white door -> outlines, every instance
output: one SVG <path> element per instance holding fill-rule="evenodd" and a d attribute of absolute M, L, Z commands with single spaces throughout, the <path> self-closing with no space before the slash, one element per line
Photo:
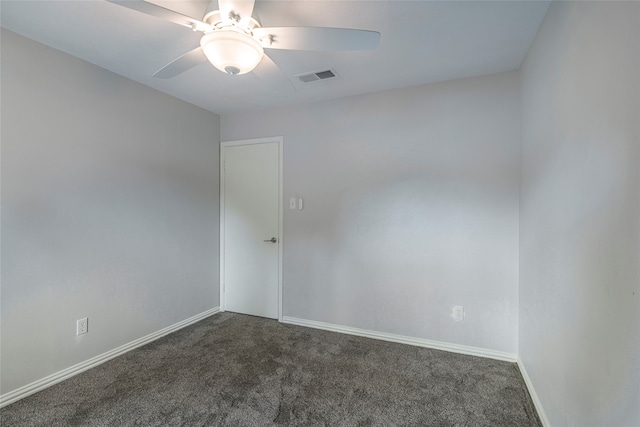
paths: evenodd
<path fill-rule="evenodd" d="M 282 138 L 228 142 L 222 143 L 221 162 L 221 304 L 223 310 L 277 319 L 281 318 L 281 214 Z"/>

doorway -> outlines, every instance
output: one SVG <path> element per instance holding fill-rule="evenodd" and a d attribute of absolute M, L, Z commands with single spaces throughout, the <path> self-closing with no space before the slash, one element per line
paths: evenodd
<path fill-rule="evenodd" d="M 283 137 L 268 138 L 225 142 L 221 142 L 220 168 L 221 172 L 220 205 L 220 305 L 221 311 L 229 311 L 282 320 L 282 237 L 283 211 L 282 207 Z"/>

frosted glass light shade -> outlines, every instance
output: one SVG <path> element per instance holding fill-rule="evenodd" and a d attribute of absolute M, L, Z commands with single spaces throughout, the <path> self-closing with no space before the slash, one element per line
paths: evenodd
<path fill-rule="evenodd" d="M 200 44 L 208 60 L 219 70 L 229 74 L 244 74 L 253 70 L 261 60 L 264 54 L 261 44 L 254 38 L 244 33 L 232 30 L 218 30 L 205 35 L 201 39 Z"/>

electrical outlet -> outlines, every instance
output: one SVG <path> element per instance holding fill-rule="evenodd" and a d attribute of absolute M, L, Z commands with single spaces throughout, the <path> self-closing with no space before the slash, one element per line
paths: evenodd
<path fill-rule="evenodd" d="M 465 314 L 463 306 L 454 306 L 452 309 L 451 316 L 454 321 L 459 322 L 464 320 Z"/>
<path fill-rule="evenodd" d="M 75 334 L 80 335 L 88 333 L 88 318 L 84 317 L 86 318 L 78 319 L 77 322 L 77 330 Z"/>

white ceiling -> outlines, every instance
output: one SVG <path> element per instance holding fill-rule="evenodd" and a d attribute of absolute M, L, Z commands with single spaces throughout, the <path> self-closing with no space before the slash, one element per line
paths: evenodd
<path fill-rule="evenodd" d="M 254 13 L 263 26 L 317 26 L 355 28 L 379 31 L 382 36 L 378 50 L 355 52 L 316 52 L 269 50 L 269 54 L 298 90 L 292 94 L 276 93 L 253 75 L 229 76 L 204 63 L 172 79 L 163 80 L 151 77 L 155 72 L 184 53 L 198 46 L 201 33 L 101 0 L 58 1 L 2 0 L 0 4 L 1 25 L 10 30 L 213 112 L 221 114 L 253 109 L 310 102 L 518 69 L 549 6 L 549 1 L 345 1 L 339 0 L 257 1 Z M 195 0 L 169 1 L 152 1 L 200 20 L 208 1 Z M 339 74 L 338 78 L 304 84 L 294 77 L 298 74 L 323 70 L 333 68 Z"/>

